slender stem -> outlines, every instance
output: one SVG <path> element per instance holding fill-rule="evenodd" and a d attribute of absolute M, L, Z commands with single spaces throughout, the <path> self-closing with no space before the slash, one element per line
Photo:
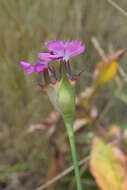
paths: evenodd
<path fill-rule="evenodd" d="M 77 188 L 78 190 L 82 190 L 82 188 L 80 176 L 78 163 L 77 158 L 75 144 L 75 140 L 73 128 L 73 123 L 72 118 L 68 118 L 64 117 L 65 124 L 66 126 L 69 139 L 71 148 L 73 161 L 74 165 L 75 173 L 77 184 Z"/>

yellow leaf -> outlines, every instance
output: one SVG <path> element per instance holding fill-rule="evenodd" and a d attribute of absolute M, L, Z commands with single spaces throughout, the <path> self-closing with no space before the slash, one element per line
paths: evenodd
<path fill-rule="evenodd" d="M 110 64 L 104 63 L 106 64 L 102 64 L 102 66 L 101 66 L 98 74 L 97 75 L 96 80 L 95 78 L 95 83 L 94 83 L 96 87 L 100 86 L 99 87 L 104 85 L 106 83 L 110 81 L 116 74 L 118 67 L 118 63 L 116 61 L 112 61 Z"/>
<path fill-rule="evenodd" d="M 102 190 L 127 190 L 127 183 L 126 162 L 126 158 L 122 151 L 115 146 L 114 146 L 110 144 L 110 145 L 105 142 L 100 138 L 99 137 L 95 137 L 93 141 L 92 153 L 91 154 L 90 169 L 92 174 L 95 178 L 97 183 L 101 189 Z"/>

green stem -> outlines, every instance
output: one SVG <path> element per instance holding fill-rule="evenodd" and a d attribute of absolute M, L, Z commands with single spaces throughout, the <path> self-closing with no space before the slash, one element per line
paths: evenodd
<path fill-rule="evenodd" d="M 69 139 L 71 148 L 73 161 L 74 165 L 75 173 L 77 184 L 77 188 L 78 190 L 82 190 L 82 188 L 80 176 L 78 163 L 77 158 L 75 144 L 75 140 L 73 128 L 73 122 L 71 117 L 64 117 L 65 124 L 66 126 Z"/>

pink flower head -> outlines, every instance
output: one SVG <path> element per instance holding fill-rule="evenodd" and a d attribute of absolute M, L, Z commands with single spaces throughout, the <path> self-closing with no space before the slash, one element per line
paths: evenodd
<path fill-rule="evenodd" d="M 38 56 L 41 60 L 49 61 L 58 60 L 59 60 L 63 57 L 61 56 L 60 56 L 51 52 L 52 53 L 39 53 Z"/>
<path fill-rule="evenodd" d="M 34 67 L 32 66 L 30 65 L 32 64 L 22 61 L 20 63 L 22 67 L 25 71 L 27 74 L 32 74 L 30 73 L 34 72 Z"/>
<path fill-rule="evenodd" d="M 23 68 L 27 74 L 31 74 L 33 72 L 39 72 L 37 73 L 45 71 L 48 67 L 48 62 L 43 62 L 37 61 L 34 66 L 31 66 L 31 64 L 26 62 L 21 61 L 20 63 Z"/>
<path fill-rule="evenodd" d="M 43 62 L 37 61 L 34 66 L 34 72 L 44 72 L 48 67 L 48 62 Z"/>
<path fill-rule="evenodd" d="M 73 40 L 71 43 L 68 39 L 64 45 L 63 41 L 59 40 L 54 40 L 56 41 L 51 41 L 46 43 L 46 46 L 51 53 L 52 51 L 52 55 L 50 52 L 50 57 L 51 55 L 55 57 L 56 56 L 58 56 L 60 60 L 60 57 L 67 62 L 69 59 L 69 58 L 80 54 L 84 52 L 82 51 L 85 51 L 85 46 L 81 44 L 82 42 L 83 41 L 79 41 Z M 44 55 L 40 54 L 42 55 L 39 54 L 39 56 L 42 60 L 44 57 Z"/>

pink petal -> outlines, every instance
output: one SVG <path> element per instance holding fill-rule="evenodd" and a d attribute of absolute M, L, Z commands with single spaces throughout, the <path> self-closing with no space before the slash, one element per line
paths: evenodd
<path fill-rule="evenodd" d="M 41 60 L 50 61 L 54 60 L 58 60 L 62 58 L 61 56 L 55 54 L 47 53 L 39 53 L 38 56 Z"/>
<path fill-rule="evenodd" d="M 47 67 L 48 66 L 48 62 L 43 62 L 37 61 L 34 66 L 34 72 L 43 72 Z"/>
<path fill-rule="evenodd" d="M 81 46 L 80 48 L 75 51 L 74 51 L 70 53 L 70 57 L 78 55 L 84 52 L 85 50 L 85 46 Z"/>
<path fill-rule="evenodd" d="M 22 67 L 25 71 L 27 74 L 32 74 L 30 73 L 34 72 L 34 70 L 30 63 L 25 62 L 21 61 L 20 63 Z"/>
<path fill-rule="evenodd" d="M 57 52 L 55 53 L 60 52 L 64 52 L 64 45 L 63 41 L 59 40 L 53 40 L 55 41 L 51 41 L 46 43 L 45 44 L 48 49 L 49 50 L 53 52 Z"/>
<path fill-rule="evenodd" d="M 65 44 L 65 56 L 66 54 L 70 56 L 70 57 L 75 56 L 82 53 L 85 49 L 85 46 L 81 45 L 82 41 L 77 41 L 75 40 L 71 42 L 69 41 L 68 40 Z"/>

